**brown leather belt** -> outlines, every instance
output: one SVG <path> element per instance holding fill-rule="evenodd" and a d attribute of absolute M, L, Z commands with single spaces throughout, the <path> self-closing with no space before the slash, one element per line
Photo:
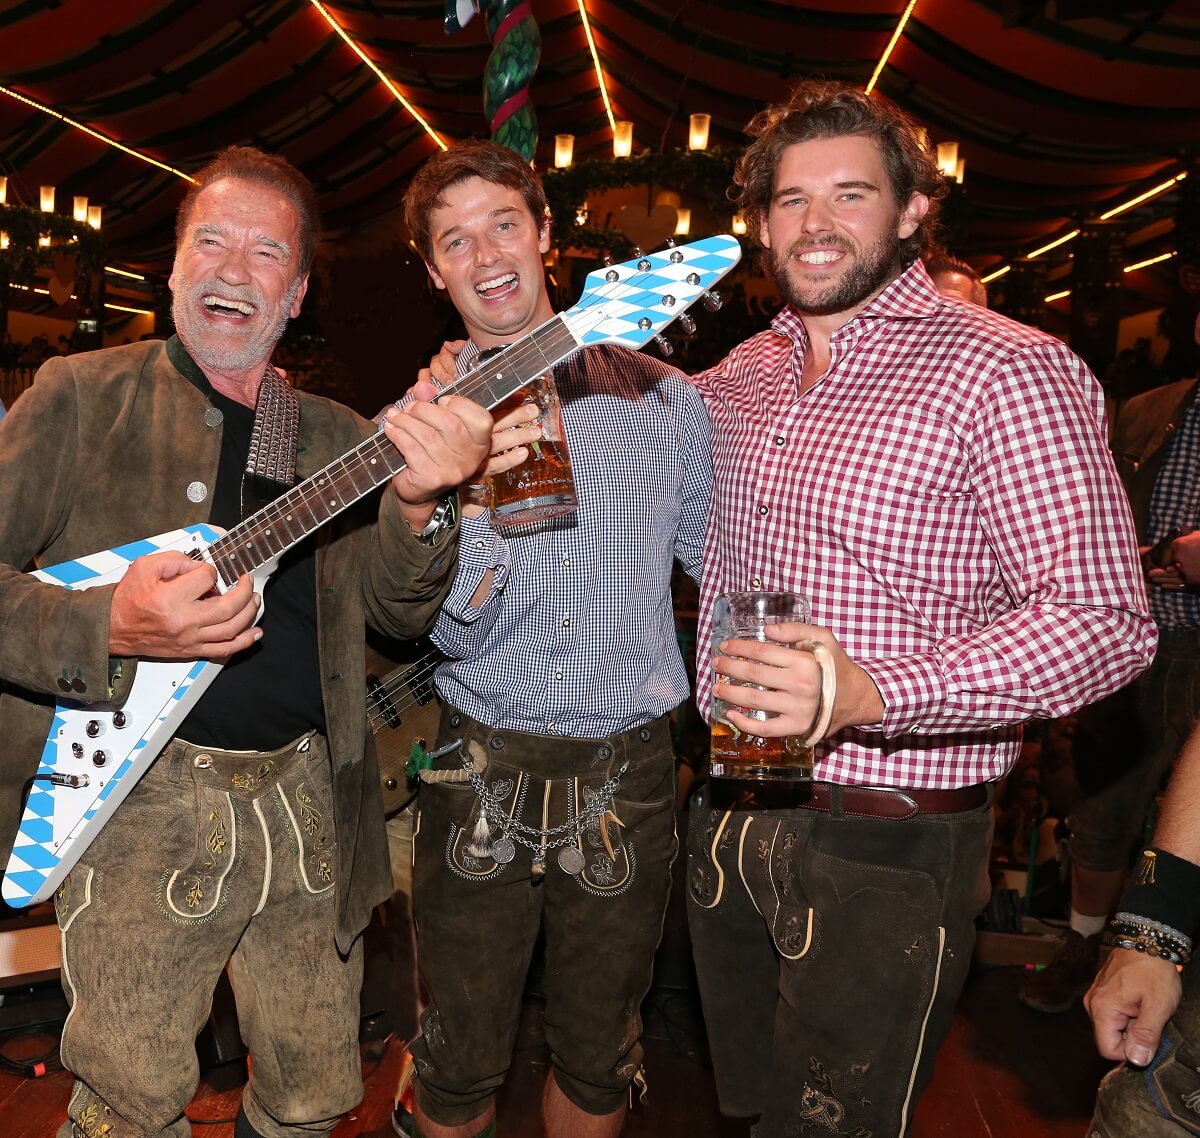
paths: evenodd
<path fill-rule="evenodd" d="M 830 812 L 840 794 L 841 811 L 848 815 L 871 817 L 894 820 L 905 820 L 922 813 L 935 814 L 962 812 L 980 808 L 987 803 L 989 795 L 988 784 L 981 783 L 954 789 L 903 789 L 832 784 L 827 782 L 813 782 L 811 797 L 796 800 L 795 805 L 802 808 Z"/>

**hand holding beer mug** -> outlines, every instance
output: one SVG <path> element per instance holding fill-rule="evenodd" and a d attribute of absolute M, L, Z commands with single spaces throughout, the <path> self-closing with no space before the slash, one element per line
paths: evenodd
<path fill-rule="evenodd" d="M 558 394 L 551 376 L 547 373 L 510 396 L 493 409 L 494 419 L 499 421 L 508 413 L 527 403 L 535 404 L 539 412 L 536 422 L 541 428 L 541 437 L 528 445 L 529 453 L 525 460 L 513 467 L 488 476 L 493 524 L 501 528 L 541 522 L 573 512 L 577 507 L 577 499 L 563 427 Z"/>
<path fill-rule="evenodd" d="M 835 695 L 835 667 L 826 647 L 811 639 L 789 644 L 772 640 L 764 632 L 767 625 L 793 622 L 808 623 L 811 615 L 808 601 L 801 593 L 749 591 L 721 594 L 715 601 L 712 637 L 713 655 L 733 656 L 733 652 L 721 653 L 721 644 L 733 640 L 751 640 L 812 653 L 821 671 L 820 696 L 812 727 L 804 736 L 760 737 L 738 729 L 725 718 L 730 707 L 753 720 L 767 721 L 778 713 L 739 706 L 714 697 L 710 773 L 716 777 L 768 780 L 810 780 L 813 776 L 813 748 L 824 735 L 832 717 Z M 770 688 L 720 675 L 720 682 L 762 691 Z"/>

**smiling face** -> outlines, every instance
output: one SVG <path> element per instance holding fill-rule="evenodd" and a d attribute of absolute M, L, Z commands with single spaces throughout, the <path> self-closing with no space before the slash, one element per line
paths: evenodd
<path fill-rule="evenodd" d="M 220 179 L 203 188 L 193 203 L 176 256 L 169 284 L 173 291 L 173 315 L 180 340 L 201 369 L 227 376 L 249 371 L 262 370 L 289 319 L 298 315 L 309 278 L 298 272 L 300 228 L 296 209 L 285 195 L 262 184 L 234 179 Z"/>
<path fill-rule="evenodd" d="M 902 208 L 896 203 L 876 141 L 862 135 L 845 135 L 792 144 L 783 152 L 776 169 L 773 198 L 760 230 L 760 242 L 768 250 L 771 272 L 785 300 L 803 314 L 840 317 L 843 324 L 901 272 L 899 241 L 914 233 L 928 208 L 928 198 L 916 193 Z"/>
<path fill-rule="evenodd" d="M 542 256 L 549 249 L 549 222 L 544 219 L 535 220 L 519 191 L 472 176 L 441 191 L 441 203 L 428 216 L 433 258 L 427 267 L 437 288 L 445 289 L 464 321 L 471 340 L 481 349 L 507 344 L 537 327 L 554 315 L 545 286 Z"/>

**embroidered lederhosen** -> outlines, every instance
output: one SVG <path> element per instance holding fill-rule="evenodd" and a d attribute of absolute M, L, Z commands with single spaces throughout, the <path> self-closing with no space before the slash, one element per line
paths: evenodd
<path fill-rule="evenodd" d="M 423 780 L 443 787 L 442 800 L 449 800 L 444 817 L 428 795 L 423 825 L 436 824 L 446 827 L 445 859 L 450 871 L 467 880 L 491 880 L 508 870 L 538 877 L 547 870 L 571 874 L 582 889 L 599 897 L 616 896 L 627 890 L 637 872 L 636 844 L 629 834 L 648 807 L 622 783 L 633 775 L 622 739 L 579 741 L 491 729 L 453 711 L 445 722 L 451 734 L 458 732 L 459 745 L 440 757 L 434 770 L 422 773 Z M 652 729 L 648 726 L 627 733 L 636 743 L 649 744 Z"/>

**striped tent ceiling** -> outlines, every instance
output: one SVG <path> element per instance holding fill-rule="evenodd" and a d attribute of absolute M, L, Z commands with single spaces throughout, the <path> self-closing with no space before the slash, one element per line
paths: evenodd
<path fill-rule="evenodd" d="M 1200 142 L 1200 1 L 1104 0 L 919 0 L 876 86 L 927 125 L 933 141 L 955 139 L 966 162 L 967 228 L 957 250 L 985 268 L 1065 232 L 1075 220 L 1121 202 L 1180 169 L 1181 157 Z M 223 145 L 243 141 L 285 154 L 317 184 L 328 230 L 342 233 L 394 207 L 415 167 L 435 149 L 435 143 L 331 28 L 311 0 L 9 0 L 0 11 L 0 83 L 182 172 L 196 170 Z M 798 78 L 815 73 L 866 85 L 907 5 L 907 0 L 585 0 L 615 116 L 635 123 L 635 148 L 684 147 L 689 112 L 711 112 L 713 145 L 740 146 L 743 126 L 764 103 L 781 98 Z M 112 258 L 134 266 L 160 270 L 170 263 L 172 215 L 187 184 L 177 175 L 145 164 L 12 97 L 0 96 L 0 169 L 21 201 L 34 202 L 41 182 L 58 186 L 60 207 L 75 192 L 102 204 Z M 444 33 L 442 0 L 332 0 L 329 12 L 446 140 L 485 135 L 481 79 L 490 49 L 482 17 L 451 37 Z M 577 0 L 529 0 L 542 35 L 542 58 L 530 90 L 539 125 L 538 165 L 548 165 L 557 131 L 575 134 L 577 157 L 611 154 L 609 126 Z M 1165 195 L 1134 218 L 1146 251 L 1169 250 L 1172 195 Z"/>

